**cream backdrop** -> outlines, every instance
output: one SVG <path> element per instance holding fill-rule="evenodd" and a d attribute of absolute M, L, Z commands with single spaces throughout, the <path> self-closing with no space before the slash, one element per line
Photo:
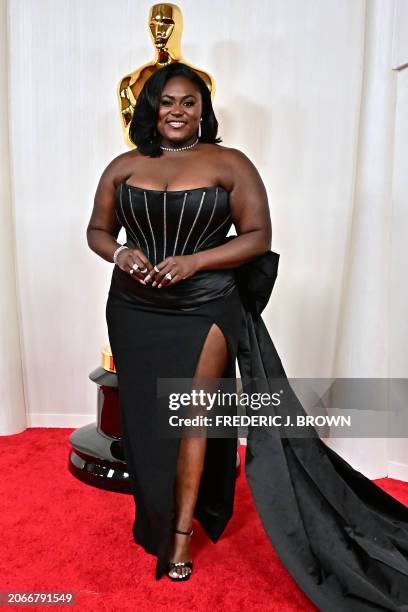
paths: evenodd
<path fill-rule="evenodd" d="M 254 5 L 244 0 L 179 1 L 184 17 L 183 53 L 187 60 L 213 74 L 217 88 L 215 107 L 224 144 L 244 151 L 258 167 L 268 191 L 273 227 L 273 249 L 281 255 L 278 280 L 264 318 L 290 377 L 407 377 L 407 288 L 403 282 L 408 261 L 406 243 L 407 213 L 403 206 L 406 191 L 407 119 L 401 109 L 408 104 L 408 72 L 401 68 L 408 60 L 405 44 L 408 18 L 405 7 L 391 0 L 258 0 Z M 3 286 L 0 328 L 1 352 L 1 434 L 19 433 L 27 426 L 79 426 L 95 419 L 96 389 L 87 376 L 99 363 L 101 346 L 108 342 L 104 312 L 112 266 L 88 249 L 85 233 L 99 176 L 109 161 L 125 149 L 119 123 L 115 88 L 121 76 L 154 57 L 146 23 L 151 2 L 132 0 L 0 0 L 2 40 L 1 81 L 4 91 L 0 119 L 1 259 Z M 331 440 L 331 444 L 368 476 L 395 475 L 408 480 L 408 440 Z"/>

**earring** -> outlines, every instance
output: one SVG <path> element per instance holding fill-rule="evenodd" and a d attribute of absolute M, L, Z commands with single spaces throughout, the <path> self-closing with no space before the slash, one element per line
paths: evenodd
<path fill-rule="evenodd" d="M 201 137 L 201 126 L 202 118 L 201 116 L 198 130 L 198 137 Z"/>

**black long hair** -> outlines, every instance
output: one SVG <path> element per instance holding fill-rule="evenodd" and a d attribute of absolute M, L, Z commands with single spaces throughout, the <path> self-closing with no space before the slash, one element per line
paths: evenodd
<path fill-rule="evenodd" d="M 169 78 L 176 76 L 182 76 L 190 80 L 201 93 L 202 101 L 202 117 L 200 142 L 213 143 L 223 142 L 221 138 L 217 138 L 218 122 L 215 116 L 212 104 L 210 92 L 204 80 L 191 68 L 182 62 L 174 62 L 159 69 L 149 77 L 140 93 L 135 106 L 133 116 L 129 128 L 129 138 L 142 154 L 152 157 L 158 157 L 163 153 L 160 147 L 161 135 L 156 131 L 162 89 Z"/>

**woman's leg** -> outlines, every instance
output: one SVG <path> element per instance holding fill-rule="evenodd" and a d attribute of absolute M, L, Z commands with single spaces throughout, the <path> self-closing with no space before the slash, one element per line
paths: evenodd
<path fill-rule="evenodd" d="M 175 491 L 176 528 L 183 531 L 187 531 L 191 529 L 194 511 L 204 464 L 206 441 L 205 437 L 191 437 L 181 439 L 177 467 Z M 228 357 L 228 347 L 223 333 L 217 325 L 213 324 L 205 340 L 196 369 L 195 378 L 217 379 L 222 377 L 226 369 Z M 174 562 L 191 560 L 190 549 L 190 537 L 179 534 L 174 534 L 173 545 L 170 560 Z M 189 568 L 177 567 L 171 572 L 171 576 L 184 575 L 189 572 Z"/>

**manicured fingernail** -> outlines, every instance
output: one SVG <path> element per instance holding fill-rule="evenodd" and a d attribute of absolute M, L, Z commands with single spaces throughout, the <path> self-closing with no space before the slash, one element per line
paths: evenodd
<path fill-rule="evenodd" d="M 145 285 L 146 284 L 144 280 L 140 279 L 138 279 L 141 284 Z"/>
<path fill-rule="evenodd" d="M 152 284 L 153 287 L 156 286 L 157 282 L 155 280 Z"/>
<path fill-rule="evenodd" d="M 150 276 L 149 274 L 148 276 L 146 276 L 144 280 L 145 282 L 149 281 L 151 277 Z"/>
<path fill-rule="evenodd" d="M 158 288 L 161 288 L 162 286 L 161 282 L 158 286 Z"/>

